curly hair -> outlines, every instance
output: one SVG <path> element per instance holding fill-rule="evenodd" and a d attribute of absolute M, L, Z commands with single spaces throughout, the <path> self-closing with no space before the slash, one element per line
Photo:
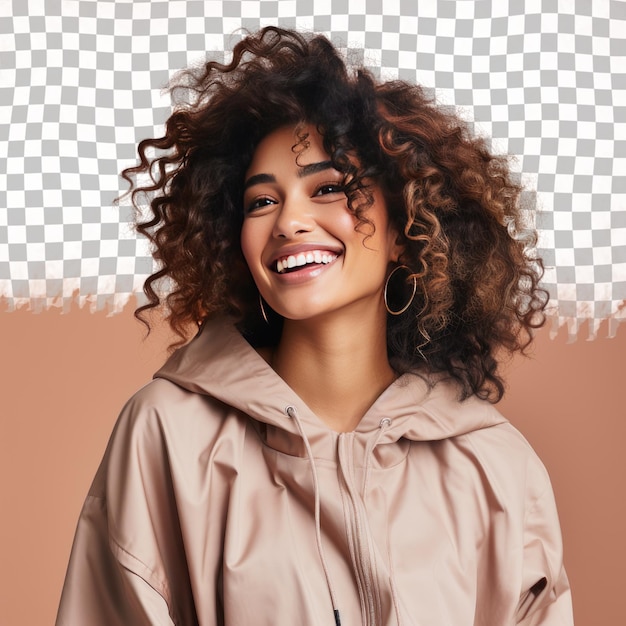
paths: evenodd
<path fill-rule="evenodd" d="M 379 82 L 365 68 L 349 68 L 326 37 L 308 35 L 270 26 L 237 42 L 228 64 L 214 61 L 181 72 L 170 86 L 175 105 L 163 137 L 143 140 L 138 146 L 139 164 L 124 171 L 135 207 L 140 193 L 150 197 L 151 219 L 137 222 L 137 230 L 150 240 L 160 268 L 145 281 L 144 290 L 149 302 L 136 310 L 137 317 L 164 303 L 170 326 L 185 343 L 189 325 L 224 314 L 236 317 L 242 331 L 255 346 L 278 341 L 282 321 L 276 314 L 268 327 L 259 319 L 258 294 L 240 248 L 244 175 L 258 143 L 273 130 L 290 125 L 307 124 L 317 128 L 334 167 L 343 173 L 349 209 L 356 215 L 357 228 L 368 222 L 367 209 L 372 203 L 371 185 L 375 184 L 382 190 L 391 222 L 404 249 L 400 262 L 411 269 L 405 281 L 391 281 L 389 298 L 399 302 L 415 280 L 418 293 L 404 314 L 387 317 L 388 360 L 397 371 L 439 372 L 458 381 L 462 400 L 473 394 L 497 403 L 505 392 L 497 361 L 501 352 L 525 351 L 532 340 L 532 330 L 543 325 L 547 293 L 538 285 L 544 268 L 533 252 L 536 236 L 524 223 L 520 198 L 522 189 L 510 171 L 507 157 L 492 154 L 485 140 L 475 136 L 459 117 L 433 102 L 419 86 L 402 81 Z M 159 283 L 166 278 L 172 284 L 167 296 L 160 295 Z M 132 182 L 138 174 L 151 177 L 147 185 Z"/>

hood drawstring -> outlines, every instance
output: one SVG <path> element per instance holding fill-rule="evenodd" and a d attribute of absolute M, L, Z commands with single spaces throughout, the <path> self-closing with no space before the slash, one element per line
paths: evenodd
<path fill-rule="evenodd" d="M 321 534 L 320 495 L 319 483 L 316 466 L 311 446 L 296 411 L 295 407 L 290 405 L 285 408 L 286 415 L 293 420 L 297 427 L 300 435 L 304 443 L 311 469 L 314 487 L 314 507 L 316 540 L 318 552 L 328 587 L 334 615 L 335 626 L 341 626 L 340 614 L 337 607 L 336 598 L 323 547 Z"/>
<path fill-rule="evenodd" d="M 372 437 L 368 442 L 365 453 L 365 466 L 362 493 L 364 501 L 366 497 L 371 467 L 372 463 L 371 462 L 373 455 L 373 451 L 386 429 L 390 427 L 392 422 L 390 418 L 386 417 L 380 420 L 379 427 L 375 436 Z"/>
<path fill-rule="evenodd" d="M 294 406 L 289 405 L 285 409 L 285 414 L 293 420 L 303 441 L 310 464 L 314 488 L 314 507 L 316 540 L 318 552 L 326 580 L 333 609 L 335 626 L 341 626 L 341 621 L 339 611 L 337 607 L 336 597 L 322 542 L 321 529 L 321 514 L 320 491 L 316 465 L 314 457 L 310 443 Z M 375 435 L 368 441 L 365 452 L 365 465 L 362 496 L 365 500 L 367 491 L 374 449 L 379 442 L 384 432 L 390 427 L 392 422 L 390 418 L 383 418 Z M 397 599 L 394 598 L 394 607 Z"/>

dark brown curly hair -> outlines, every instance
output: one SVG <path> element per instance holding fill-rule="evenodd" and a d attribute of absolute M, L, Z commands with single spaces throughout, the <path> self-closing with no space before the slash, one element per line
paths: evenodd
<path fill-rule="evenodd" d="M 138 223 L 136 229 L 150 240 L 160 269 L 146 280 L 144 290 L 149 302 L 136 310 L 137 317 L 165 303 L 171 328 L 185 341 L 190 324 L 226 314 L 237 317 L 241 329 L 254 345 L 271 344 L 279 339 L 282 320 L 272 315 L 269 327 L 261 319 L 256 288 L 242 255 L 240 240 L 244 175 L 259 141 L 272 131 L 288 125 L 309 124 L 317 127 L 334 167 L 344 173 L 349 209 L 355 213 L 359 227 L 368 221 L 365 213 L 372 201 L 371 184 L 377 184 L 384 194 L 390 221 L 400 235 L 404 250 L 401 262 L 412 269 L 406 283 L 393 281 L 389 298 L 401 301 L 415 279 L 418 293 L 404 314 L 388 317 L 387 332 L 389 361 L 397 371 L 443 372 L 460 383 L 462 399 L 474 394 L 496 403 L 505 393 L 497 358 L 501 352 L 524 351 L 532 340 L 531 329 L 543 325 L 547 293 L 538 286 L 544 266 L 533 254 L 536 234 L 524 224 L 520 198 L 522 189 L 509 170 L 508 159 L 491 153 L 485 140 L 475 137 L 457 115 L 435 104 L 419 86 L 401 81 L 379 82 L 364 68 L 348 69 L 340 54 L 324 36 L 311 36 L 275 27 L 268 27 L 237 42 L 229 63 L 211 61 L 180 73 L 170 87 L 175 104 L 163 137 L 143 140 L 138 147 L 140 163 L 124 171 L 136 208 L 142 195 L 149 197 L 152 218 Z M 169 293 L 160 296 L 162 279 L 169 280 Z M 150 176 L 147 185 L 137 182 L 141 176 Z"/>

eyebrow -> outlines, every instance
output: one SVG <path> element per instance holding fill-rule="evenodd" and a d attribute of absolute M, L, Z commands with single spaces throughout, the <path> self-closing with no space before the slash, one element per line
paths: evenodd
<path fill-rule="evenodd" d="M 333 165 L 331 161 L 327 160 L 321 162 L 309 164 L 303 166 L 299 166 L 298 177 L 300 178 L 320 172 L 329 169 L 333 169 Z"/>
<path fill-rule="evenodd" d="M 261 173 L 254 175 L 247 179 L 244 185 L 244 191 L 250 187 L 254 185 L 265 183 L 275 183 L 276 179 L 274 175 Z"/>
<path fill-rule="evenodd" d="M 300 178 L 308 176 L 330 169 L 334 169 L 332 162 L 329 160 L 310 164 L 299 166 L 297 176 Z M 244 191 L 254 185 L 266 183 L 276 183 L 276 178 L 273 174 L 261 173 L 252 176 L 245 181 L 244 186 Z"/>

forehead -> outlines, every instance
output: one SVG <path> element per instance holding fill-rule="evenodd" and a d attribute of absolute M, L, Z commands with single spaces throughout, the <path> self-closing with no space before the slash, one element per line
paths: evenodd
<path fill-rule="evenodd" d="M 323 147 L 321 135 L 315 128 L 309 125 L 302 126 L 286 126 L 273 131 L 261 140 L 255 150 L 247 173 L 252 174 L 274 168 L 290 167 L 295 169 L 309 164 L 327 160 L 329 158 Z"/>

